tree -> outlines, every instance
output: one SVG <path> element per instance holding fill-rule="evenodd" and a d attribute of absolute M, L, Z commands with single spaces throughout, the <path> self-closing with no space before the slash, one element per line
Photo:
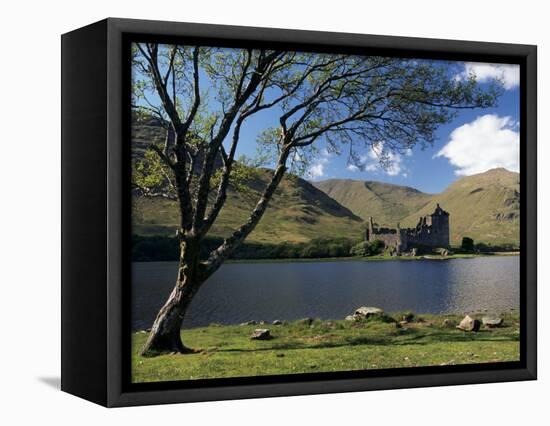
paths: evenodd
<path fill-rule="evenodd" d="M 195 46 L 183 46 L 144 43 L 133 45 L 133 113 L 137 116 L 145 113 L 154 115 L 166 129 L 166 139 L 163 144 L 153 143 L 143 158 L 134 162 L 132 179 L 135 191 L 145 196 L 170 198 L 177 201 L 180 219 L 178 232 L 180 255 L 175 287 L 156 318 L 141 354 L 148 355 L 165 352 L 191 352 L 181 341 L 180 330 L 187 307 L 201 286 L 246 238 L 260 221 L 286 171 L 303 171 L 322 145 L 330 153 L 347 154 L 349 162 L 359 168 L 364 167 L 360 154 L 365 148 L 375 152 L 382 166 L 389 166 L 391 153 L 404 153 L 416 146 L 425 147 L 433 143 L 437 126 L 449 122 L 460 108 L 488 107 L 494 105 L 500 90 L 498 82 L 484 89 L 477 85 L 474 75 L 467 79 L 455 79 L 449 69 L 450 65 L 439 62 L 380 57 L 290 52 L 259 49 L 223 49 Z M 243 124 L 265 110 L 277 118 L 258 135 L 258 145 L 263 159 L 272 169 L 269 182 L 247 220 L 202 260 L 199 255 L 201 244 L 224 205 L 229 185 L 237 186 L 252 168 L 234 159 Z"/>
<path fill-rule="evenodd" d="M 379 254 L 383 251 L 384 247 L 384 242 L 380 240 L 376 240 L 372 241 L 364 241 L 357 244 L 351 248 L 349 254 L 353 256 L 373 256 Z"/>
<path fill-rule="evenodd" d="M 462 240 L 461 245 L 461 249 L 467 252 L 473 252 L 474 250 L 474 241 L 472 238 L 468 237 L 463 237 Z"/>

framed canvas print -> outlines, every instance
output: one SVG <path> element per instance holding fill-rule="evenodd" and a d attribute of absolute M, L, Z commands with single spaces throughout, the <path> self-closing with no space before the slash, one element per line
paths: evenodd
<path fill-rule="evenodd" d="M 62 36 L 62 390 L 107 406 L 117 406 L 536 379 L 536 46 L 115 19 L 108 19 Z"/>

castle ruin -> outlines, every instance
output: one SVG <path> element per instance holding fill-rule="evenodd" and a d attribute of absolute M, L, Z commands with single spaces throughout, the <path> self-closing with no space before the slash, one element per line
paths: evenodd
<path fill-rule="evenodd" d="M 372 216 L 369 219 L 368 226 L 366 230 L 365 240 L 369 242 L 379 240 L 383 242 L 386 248 L 395 253 L 401 253 L 413 248 L 424 247 L 432 247 L 445 248 L 449 247 L 449 213 L 445 211 L 438 205 L 433 213 L 420 218 L 418 224 L 413 228 L 400 228 L 399 222 L 396 229 L 379 227 L 374 224 Z"/>

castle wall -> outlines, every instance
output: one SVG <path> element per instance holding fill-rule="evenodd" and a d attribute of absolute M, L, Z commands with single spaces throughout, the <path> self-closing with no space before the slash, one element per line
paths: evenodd
<path fill-rule="evenodd" d="M 369 226 L 366 233 L 366 240 L 369 241 L 379 240 L 383 241 L 386 247 L 396 249 L 397 252 L 405 251 L 414 246 L 443 247 L 449 247 L 449 214 L 442 210 L 438 205 L 433 214 L 421 217 L 416 227 L 403 229 L 399 228 L 395 229 L 383 228 L 378 228 L 374 226 L 372 218 L 369 219 Z"/>
<path fill-rule="evenodd" d="M 400 235 L 396 233 L 387 233 L 377 234 L 375 233 L 372 237 L 371 241 L 376 240 L 380 240 L 384 242 L 385 247 L 389 247 L 400 248 L 401 246 L 401 242 Z"/>
<path fill-rule="evenodd" d="M 449 225 L 448 216 L 434 216 L 432 219 L 432 240 L 434 245 L 441 247 L 449 247 Z"/>

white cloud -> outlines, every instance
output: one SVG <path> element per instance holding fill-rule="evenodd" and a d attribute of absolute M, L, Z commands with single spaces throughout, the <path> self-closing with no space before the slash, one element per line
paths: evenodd
<path fill-rule="evenodd" d="M 307 171 L 308 176 L 313 179 L 318 179 L 325 176 L 325 169 L 328 164 L 331 155 L 326 149 L 322 149 L 320 153 L 320 157 L 314 161 Z"/>
<path fill-rule="evenodd" d="M 520 78 L 520 72 L 519 65 L 482 63 L 474 63 L 466 62 L 464 65 L 464 71 L 456 76 L 457 80 L 462 80 L 473 74 L 479 82 L 487 82 L 496 79 L 500 79 L 505 89 L 509 90 L 519 86 Z"/>
<path fill-rule="evenodd" d="M 403 172 L 402 156 L 398 153 L 393 152 L 385 149 L 384 142 L 381 141 L 374 144 L 366 156 L 361 156 L 361 161 L 365 163 L 365 170 L 370 171 L 380 171 L 384 172 L 390 176 L 397 176 Z M 408 156 L 412 155 L 412 152 L 407 151 L 406 155 Z M 382 159 L 385 167 L 384 167 L 379 163 Z"/>
<path fill-rule="evenodd" d="M 453 166 L 457 167 L 456 175 L 470 175 L 483 172 L 498 167 L 503 167 L 509 170 L 519 172 L 519 134 L 516 123 L 509 117 L 503 117 L 493 114 L 488 114 L 479 117 L 473 121 L 454 129 L 450 135 L 450 140 L 434 157 L 446 157 Z"/>
<path fill-rule="evenodd" d="M 308 171 L 309 176 L 314 179 L 319 178 L 324 176 L 325 172 L 326 161 L 321 161 L 321 160 L 311 166 Z"/>
<path fill-rule="evenodd" d="M 356 172 L 360 170 L 361 169 L 357 166 L 353 164 L 348 164 L 347 166 L 347 170 L 354 172 Z"/>

